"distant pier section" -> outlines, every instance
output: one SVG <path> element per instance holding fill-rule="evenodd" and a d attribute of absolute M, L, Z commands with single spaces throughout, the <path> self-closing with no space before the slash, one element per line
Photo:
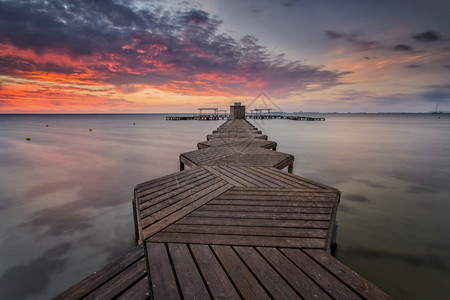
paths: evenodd
<path fill-rule="evenodd" d="M 166 116 L 166 120 L 222 120 L 229 119 L 229 115 L 226 110 L 221 110 L 218 108 L 198 108 L 199 112 L 198 114 L 194 115 L 187 116 L 185 115 L 178 115 Z M 203 112 L 206 111 L 206 113 Z"/>
<path fill-rule="evenodd" d="M 294 113 L 276 112 L 272 112 L 272 108 L 257 108 L 250 110 L 250 113 L 246 113 L 245 106 L 242 106 L 240 102 L 235 102 L 234 109 L 227 114 L 227 110 L 222 110 L 218 108 L 207 108 L 203 107 L 198 109 L 198 113 L 189 115 L 183 114 L 166 116 L 166 120 L 174 121 L 185 120 L 226 120 L 239 118 L 240 119 L 285 119 L 299 121 L 325 121 L 325 117 L 302 116 Z"/>

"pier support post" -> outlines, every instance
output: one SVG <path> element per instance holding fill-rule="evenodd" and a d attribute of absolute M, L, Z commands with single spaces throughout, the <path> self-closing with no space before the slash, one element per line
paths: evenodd
<path fill-rule="evenodd" d="M 288 167 L 288 171 L 289 173 L 293 173 L 294 163 L 291 163 Z"/>
<path fill-rule="evenodd" d="M 337 248 L 337 239 L 338 223 L 336 220 L 333 225 L 333 229 L 331 238 L 330 243 L 330 247 L 332 252 L 334 252 Z"/>
<path fill-rule="evenodd" d="M 137 199 L 135 194 L 135 198 L 132 201 L 133 217 L 135 233 L 135 237 L 136 243 L 137 245 L 140 239 L 139 234 L 138 220 L 137 217 L 137 213 L 136 209 L 137 209 L 136 203 Z M 135 193 L 136 195 L 136 190 Z"/>
<path fill-rule="evenodd" d="M 182 171 L 186 168 L 185 167 L 184 163 L 180 160 L 180 171 Z"/>

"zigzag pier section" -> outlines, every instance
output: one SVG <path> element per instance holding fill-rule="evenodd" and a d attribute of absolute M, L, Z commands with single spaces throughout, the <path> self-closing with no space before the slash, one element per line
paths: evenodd
<path fill-rule="evenodd" d="M 294 156 L 276 151 L 276 142 L 267 140 L 266 136 L 245 119 L 245 107 L 240 105 L 231 106 L 230 118 L 202 142 L 197 143 L 197 150 L 180 154 L 180 172 L 138 184 L 135 189 L 133 203 L 138 246 L 59 295 L 56 299 L 104 298 L 139 299 L 207 299 L 214 298 L 255 299 L 391 299 L 388 295 L 329 254 L 335 242 L 335 220 L 341 193 L 335 188 L 292 174 Z"/>

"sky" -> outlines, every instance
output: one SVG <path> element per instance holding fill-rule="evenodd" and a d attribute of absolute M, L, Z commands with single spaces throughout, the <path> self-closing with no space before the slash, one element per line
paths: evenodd
<path fill-rule="evenodd" d="M 348 0 L 202 0 L 194 1 L 68 0 L 28 1 L 16 0 L 0 1 L 0 113 L 145 113 L 196 112 L 198 107 L 215 107 L 226 110 L 232 102 L 240 102 L 254 108 L 270 108 L 287 112 L 309 111 L 320 112 L 415 112 L 450 111 L 450 0 L 398 0 L 394 1 Z"/>

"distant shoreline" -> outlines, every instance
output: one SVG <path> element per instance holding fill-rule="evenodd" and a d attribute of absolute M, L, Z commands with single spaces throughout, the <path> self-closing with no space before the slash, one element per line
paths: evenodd
<path fill-rule="evenodd" d="M 445 115 L 450 114 L 450 111 L 437 112 L 439 113 L 433 112 L 284 112 L 278 113 L 274 112 L 270 114 L 302 115 L 303 114 L 308 115 L 312 114 L 335 115 L 400 115 Z M 159 112 L 155 113 L 105 113 L 101 112 L 95 113 L 79 113 L 75 112 L 71 113 L 52 113 L 48 112 L 38 113 L 28 113 L 24 112 L 22 113 L 0 113 L 0 116 L 5 115 L 169 115 L 198 115 L 198 113 L 192 113 L 184 112 L 186 113 L 178 112 L 169 112 L 163 113 Z"/>

